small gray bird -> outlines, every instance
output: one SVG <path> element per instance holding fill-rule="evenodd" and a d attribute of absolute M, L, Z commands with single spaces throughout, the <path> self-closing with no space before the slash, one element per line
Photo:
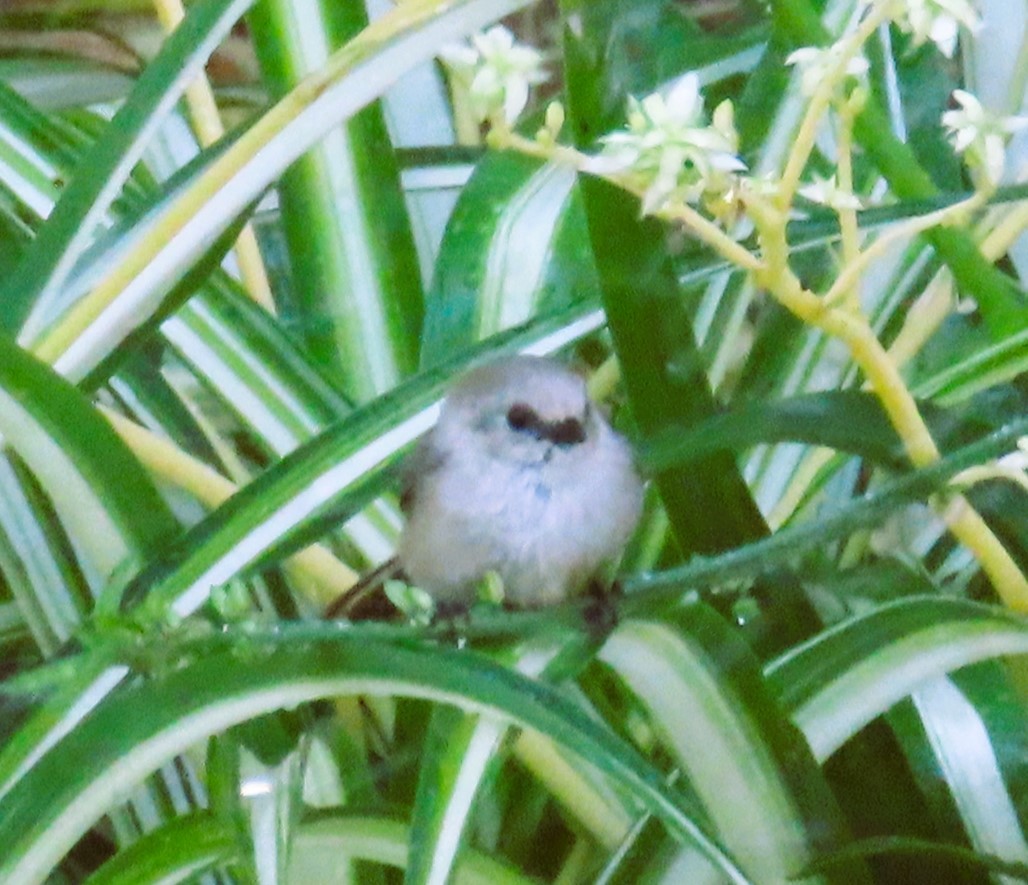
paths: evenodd
<path fill-rule="evenodd" d="M 500 360 L 469 372 L 456 383 L 444 401 L 438 423 L 421 441 L 409 461 L 401 504 L 408 518 L 398 545 L 398 563 L 408 579 L 446 607 L 472 604 L 479 583 L 490 570 L 502 578 L 506 602 L 516 607 L 537 607 L 559 602 L 584 589 L 604 565 L 618 558 L 640 517 L 643 489 L 627 443 L 589 400 L 583 379 L 554 360 L 522 356 Z"/>

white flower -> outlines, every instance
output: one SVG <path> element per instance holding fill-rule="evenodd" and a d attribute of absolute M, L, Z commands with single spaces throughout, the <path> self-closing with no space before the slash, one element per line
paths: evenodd
<path fill-rule="evenodd" d="M 813 182 L 798 189 L 800 195 L 814 202 L 839 210 L 858 210 L 863 208 L 861 201 L 851 192 L 841 189 L 838 185 L 834 175 L 827 179 L 816 176 Z"/>
<path fill-rule="evenodd" d="M 950 137 L 956 151 L 964 155 L 969 168 L 982 174 L 989 185 L 996 185 L 1002 176 L 1005 160 L 1004 150 L 1007 136 L 1028 125 L 1028 117 L 1000 117 L 984 109 L 975 96 L 963 90 L 955 90 L 952 95 L 961 108 L 944 112 L 941 123 L 949 130 Z"/>
<path fill-rule="evenodd" d="M 797 65 L 801 73 L 801 90 L 804 95 L 811 96 L 825 79 L 831 77 L 841 61 L 841 47 L 838 43 L 825 48 L 811 47 L 804 47 L 796 50 L 787 57 L 786 64 Z M 869 68 L 868 60 L 861 54 L 856 54 L 847 61 L 843 70 L 843 76 L 863 79 Z"/>
<path fill-rule="evenodd" d="M 959 315 L 967 316 L 973 314 L 977 311 L 978 307 L 977 300 L 970 296 L 965 296 L 958 299 L 955 305 L 955 312 Z"/>
<path fill-rule="evenodd" d="M 781 181 L 775 173 L 766 173 L 760 177 L 746 176 L 741 176 L 739 183 L 741 192 L 745 195 L 753 195 L 765 199 L 775 199 L 781 191 Z"/>
<path fill-rule="evenodd" d="M 696 203 L 703 195 L 729 188 L 734 173 L 746 168 L 737 155 L 737 136 L 733 125 L 731 103 L 725 102 L 715 111 L 713 125 L 704 122 L 702 99 L 696 75 L 691 73 L 679 79 L 664 97 L 655 92 L 642 100 L 630 99 L 627 129 L 604 136 L 602 153 L 584 163 L 585 170 L 597 174 L 632 173 L 646 184 L 642 207 L 644 213 L 652 213 L 674 199 Z"/>
<path fill-rule="evenodd" d="M 894 20 L 899 28 L 913 36 L 913 46 L 917 47 L 929 41 L 933 42 L 946 57 L 952 57 L 956 47 L 960 25 L 974 32 L 980 27 L 980 20 L 970 0 L 905 0 Z"/>
<path fill-rule="evenodd" d="M 472 37 L 471 44 L 455 44 L 442 48 L 440 58 L 451 70 L 456 80 L 462 83 L 468 91 L 472 109 L 480 121 L 503 119 L 508 125 L 513 124 L 527 104 L 530 86 L 545 81 L 547 76 L 543 68 L 541 54 L 531 47 L 515 43 L 513 35 L 504 26 L 496 26 L 485 32 Z"/>
<path fill-rule="evenodd" d="M 1012 452 L 999 458 L 996 466 L 1012 480 L 1020 485 L 1028 492 L 1028 436 L 1021 436 L 1017 442 L 1016 449 Z"/>
<path fill-rule="evenodd" d="M 954 476 L 951 481 L 953 485 L 962 488 L 967 488 L 979 482 L 1000 479 L 1011 481 L 1028 491 L 1028 436 L 1022 436 L 1017 441 L 1015 450 L 990 463 L 971 467 Z"/>

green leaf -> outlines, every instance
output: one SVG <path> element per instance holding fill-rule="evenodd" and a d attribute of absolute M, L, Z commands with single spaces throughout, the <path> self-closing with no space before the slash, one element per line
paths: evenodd
<path fill-rule="evenodd" d="M 422 305 L 420 272 L 399 179 L 399 169 L 379 103 L 372 103 L 317 145 L 287 170 L 278 186 L 281 220 L 289 247 L 292 275 L 291 298 L 279 300 L 283 319 L 296 327 L 307 344 L 311 358 L 355 400 L 363 401 L 392 387 L 416 367 Z M 281 98 L 328 60 L 328 55 L 368 24 L 363 5 L 326 2 L 296 3 L 264 0 L 250 17 L 256 52 L 273 98 Z"/>
<path fill-rule="evenodd" d="M 849 503 L 821 513 L 816 521 L 806 524 L 794 524 L 768 537 L 719 555 L 705 558 L 695 557 L 686 564 L 655 573 L 632 576 L 624 582 L 628 593 L 622 609 L 630 611 L 651 610 L 683 595 L 686 588 L 714 586 L 726 582 L 763 574 L 812 547 L 846 536 L 857 528 L 878 524 L 891 512 L 913 501 L 924 500 L 964 468 L 1008 452 L 1028 430 L 1028 418 L 1013 421 L 984 438 L 942 458 L 930 467 L 918 470 Z"/>
<path fill-rule="evenodd" d="M 944 783 L 958 812 L 958 819 L 974 847 L 984 854 L 1024 863 L 1028 860 L 1028 844 L 1025 840 L 1021 813 L 1024 796 L 1018 794 L 1016 780 L 1006 783 L 1004 770 L 1016 775 L 1023 762 L 1024 711 L 997 660 L 967 668 L 950 676 L 927 681 L 912 694 L 911 699 Z M 1000 716 L 1008 720 L 1005 728 L 1001 726 Z M 1008 707 L 1008 713 L 996 709 L 1001 706 Z"/>
<path fill-rule="evenodd" d="M 88 581 L 48 498 L 27 467 L 15 457 L 6 454 L 0 461 L 0 498 L 5 503 L 0 509 L 0 564 L 7 587 L 39 650 L 45 655 L 51 655 L 72 636 L 81 623 L 82 613 L 90 607 L 92 597 Z"/>
<path fill-rule="evenodd" d="M 574 172 L 555 165 L 544 165 L 516 154 L 488 154 L 482 158 L 462 193 L 447 225 L 426 306 L 422 366 L 432 366 L 450 357 L 453 352 L 525 321 L 537 314 L 561 309 L 578 302 L 595 300 L 598 286 Z"/>
<path fill-rule="evenodd" d="M 405 821 L 391 817 L 342 812 L 321 815 L 301 827 L 296 837 L 294 857 L 290 871 L 290 881 L 316 881 L 331 873 L 344 874 L 343 866 L 351 857 L 405 868 L 413 839 L 411 829 Z M 531 885 L 536 881 L 519 873 L 510 865 L 481 852 L 469 849 L 461 856 L 452 879 L 458 885 Z"/>
<path fill-rule="evenodd" d="M 615 631 L 600 652 L 600 658 L 616 670 L 647 707 L 659 735 L 663 738 L 724 842 L 752 877 L 784 882 L 797 874 L 816 853 L 847 841 L 842 818 L 811 754 L 765 687 L 756 658 L 722 619 L 704 605 L 681 606 L 662 621 L 628 620 Z M 863 881 L 864 875 L 858 867 L 848 869 L 839 881 Z"/>
<path fill-rule="evenodd" d="M 837 625 L 780 657 L 767 667 L 767 676 L 802 731 L 819 761 L 827 758 L 862 727 L 931 678 L 976 662 L 1004 655 L 1028 654 L 1028 625 L 1025 620 L 998 609 L 956 599 L 914 598 L 891 603 Z"/>
<path fill-rule="evenodd" d="M 761 443 L 780 442 L 800 442 L 814 446 L 823 446 L 858 455 L 874 463 L 894 469 L 907 467 L 908 462 L 899 438 L 875 396 L 864 391 L 839 391 L 805 394 L 775 402 L 746 402 L 727 413 L 712 417 L 698 425 L 670 428 L 640 445 L 640 462 L 650 471 L 659 471 L 671 466 L 701 459 L 710 452 L 725 451 L 739 452 Z M 1015 390 L 1004 387 L 989 390 L 951 410 L 940 409 L 929 403 L 921 403 L 921 410 L 937 443 L 944 452 L 1003 426 L 1011 416 L 1028 410 L 1028 402 Z"/>
<path fill-rule="evenodd" d="M 749 881 L 668 792 L 661 776 L 607 730 L 547 686 L 517 675 L 472 652 L 447 650 L 401 640 L 375 640 L 373 630 L 342 631 L 334 624 L 287 625 L 223 632 L 205 639 L 165 645 L 161 656 L 173 655 L 178 663 L 106 697 L 89 717 L 40 758 L 8 792 L 0 809 L 0 834 L 6 849 L 0 864 L 0 880 L 39 883 L 77 839 L 109 807 L 114 797 L 202 738 L 262 713 L 337 694 L 399 693 L 453 704 L 537 730 L 591 762 L 637 797 L 681 839 L 697 844 L 714 864 L 734 882 Z"/>
<path fill-rule="evenodd" d="M 984 873 L 1028 881 L 1028 865 L 1021 863 L 1011 863 L 964 848 L 920 839 L 899 837 L 883 837 L 856 841 L 845 848 L 819 858 L 808 869 L 811 874 L 822 871 L 841 861 L 847 861 L 857 857 L 871 858 L 894 856 L 907 856 L 911 862 L 908 868 L 931 874 L 938 870 L 944 875 L 955 877 L 961 871 L 966 870 L 970 874 Z"/>
<path fill-rule="evenodd" d="M 228 146 L 209 163 L 197 163 L 197 171 L 161 209 L 148 218 L 138 239 L 57 324 L 53 324 L 35 349 L 69 378 L 85 376 L 133 330 L 158 312 L 167 295 L 278 176 L 335 125 L 347 119 L 378 96 L 406 70 L 431 57 L 442 44 L 523 5 L 525 0 L 439 0 L 392 11 L 355 37 Z"/>
<path fill-rule="evenodd" d="M 600 279 L 604 306 L 630 400 L 633 417 L 644 435 L 655 435 L 672 426 L 696 424 L 715 413 L 715 403 L 695 341 L 690 319 L 673 272 L 662 225 L 651 219 L 640 219 L 637 199 L 598 179 L 583 177 L 581 184 L 589 230 Z M 767 534 L 766 526 L 732 458 L 718 452 L 688 471 L 669 468 L 655 478 L 676 539 L 684 552 L 710 553 L 732 547 Z M 623 17 L 640 9 L 614 0 L 582 6 L 568 2 L 565 17 L 574 17 L 574 26 L 565 28 L 565 51 L 570 123 L 579 147 L 588 147 L 600 132 L 613 127 L 627 99 L 626 86 L 616 75 L 628 47 L 614 44 L 612 52 L 596 53 L 596 46 L 606 47 Z"/>
<path fill-rule="evenodd" d="M 150 883 L 185 881 L 239 859 L 239 847 L 232 827 L 209 812 L 197 811 L 174 820 L 149 833 L 117 854 L 86 880 L 86 885 L 146 885 Z"/>
<path fill-rule="evenodd" d="M 472 819 L 478 795 L 491 793 L 504 758 L 502 748 L 508 729 L 506 725 L 491 718 L 474 715 L 449 707 L 438 707 L 433 710 L 423 751 L 411 825 L 418 838 L 413 841 L 405 879 L 407 883 L 443 882 L 467 846 L 464 835 Z M 573 636 L 518 644 L 501 648 L 492 655 L 498 662 L 529 678 L 548 682 L 567 676 L 568 660 L 575 660 L 580 638 Z M 541 771 L 536 775 L 551 787 L 554 797 L 562 802 L 562 791 Z M 576 795 L 565 802 L 568 806 L 584 798 Z M 596 790 L 587 798 L 596 799 Z"/>
<path fill-rule="evenodd" d="M 100 139 L 81 161 L 91 174 L 75 176 L 65 189 L 60 200 L 17 271 L 4 288 L 2 301 L 9 302 L 8 315 L 28 317 L 30 311 L 45 306 L 66 282 L 75 263 L 84 252 L 143 151 L 150 135 L 174 106 L 189 83 L 198 75 L 210 54 L 254 0 L 204 0 L 194 6 L 186 20 L 164 44 L 158 56 L 146 67 L 129 98 L 111 123 L 104 138 Z M 22 330 L 23 339 L 34 340 L 41 329 L 31 324 Z"/>
<path fill-rule="evenodd" d="M 178 531 L 178 526 L 140 465 L 105 420 L 78 391 L 58 375 L 0 335 L 0 433 L 34 473 L 51 500 L 64 525 L 86 553 L 102 580 L 129 555 L 142 561 L 156 554 Z"/>

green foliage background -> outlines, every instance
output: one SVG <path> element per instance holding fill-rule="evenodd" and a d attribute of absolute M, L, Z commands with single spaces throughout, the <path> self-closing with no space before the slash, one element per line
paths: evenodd
<path fill-rule="evenodd" d="M 903 370 L 944 456 L 933 468 L 907 470 L 899 440 L 843 350 L 775 305 L 697 241 L 640 213 L 635 197 L 562 167 L 456 142 L 461 109 L 432 60 L 441 46 L 502 19 L 546 50 L 552 71 L 523 127 L 531 135 L 550 96 L 566 102 L 571 137 L 584 147 L 622 123 L 628 95 L 647 95 L 689 69 L 698 71 L 710 104 L 733 98 L 746 162 L 756 172 L 781 169 L 804 102 L 783 60 L 795 46 L 823 42 L 856 8 L 843 0 L 822 9 L 803 0 L 703 6 L 656 0 L 575 2 L 531 9 L 521 0 L 414 0 L 390 10 L 351 1 L 197 0 L 167 39 L 138 4 L 14 4 L 0 13 L 0 421 L 0 640 L 5 681 L 0 692 L 0 882 L 288 882 L 977 882 L 1028 878 L 1025 618 L 1002 609 L 975 561 L 925 508 L 958 472 L 1009 453 L 1028 432 L 1028 317 L 1024 236 L 991 261 L 976 246 L 1002 226 L 1025 229 L 1024 185 L 1010 180 L 971 230 L 942 229 L 898 245 L 866 275 L 860 297 L 886 346 L 914 326 L 925 333 Z M 319 612 L 361 572 L 389 556 L 399 527 L 395 465 L 432 420 L 446 384 L 468 366 L 514 350 L 560 354 L 594 376 L 652 481 L 644 522 L 625 557 L 617 626 L 598 638 L 578 602 L 539 613 L 475 612 L 460 625 L 326 624 Z M 969 189 L 937 123 L 953 88 L 968 87 L 1005 114 L 1024 106 L 1028 51 L 1023 7 L 996 1 L 955 61 L 885 30 L 871 46 L 873 106 L 858 131 L 857 188 L 880 206 L 859 215 L 868 239 Z M 833 279 L 838 231 L 833 216 L 812 206 L 788 228 L 794 269 L 815 290 Z M 1023 570 L 1028 566 L 1026 491 L 994 479 L 968 495 Z M 228 134 L 200 148 L 181 96 L 214 52 L 210 68 Z M 270 302 L 250 274 L 240 283 L 234 243 L 252 221 L 270 280 Z M 952 274 L 973 311 L 936 310 L 939 275 Z M 1026 169 L 1026 140 L 1012 143 L 1008 169 Z M 829 170 L 835 145 L 826 137 L 814 162 Z"/>

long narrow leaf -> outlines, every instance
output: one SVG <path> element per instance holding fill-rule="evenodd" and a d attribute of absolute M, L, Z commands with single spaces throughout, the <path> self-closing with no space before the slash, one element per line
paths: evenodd
<path fill-rule="evenodd" d="M 203 0 L 164 45 L 160 54 L 147 68 L 129 99 L 111 124 L 106 137 L 97 142 L 84 161 L 91 174 L 76 176 L 17 272 L 4 289 L 4 299 L 19 305 L 8 309 L 27 317 L 31 309 L 37 311 L 38 320 L 29 320 L 19 339 L 24 342 L 37 339 L 48 303 L 65 282 L 74 265 L 95 235 L 96 230 L 146 147 L 147 140 L 204 65 L 210 54 L 254 0 Z"/>
<path fill-rule="evenodd" d="M 1028 624 L 1025 620 L 998 610 L 959 600 L 917 598 L 894 603 L 847 621 L 787 653 L 767 668 L 769 677 L 820 761 L 827 758 L 858 730 L 900 700 L 934 678 L 968 664 L 1001 656 L 1028 654 Z"/>
<path fill-rule="evenodd" d="M 25 883 L 41 882 L 68 848 L 104 812 L 119 793 L 198 740 L 255 715 L 340 693 L 401 693 L 448 703 L 535 729 L 590 760 L 632 792 L 682 840 L 696 843 L 732 882 L 750 881 L 669 794 L 660 776 L 611 733 L 544 685 L 516 675 L 476 655 L 401 642 L 383 642 L 343 632 L 326 623 L 218 635 L 179 647 L 180 658 L 190 662 L 108 697 L 92 715 L 42 758 L 7 795 L 0 811 L 0 830 L 6 849 L 0 864 L 0 879 Z"/>
<path fill-rule="evenodd" d="M 326 65 L 307 78 L 233 143 L 155 218 L 144 239 L 49 331 L 37 346 L 37 352 L 73 380 L 84 376 L 133 330 L 159 309 L 163 298 L 260 194 L 293 162 L 337 124 L 351 117 L 413 65 L 431 57 L 445 42 L 461 36 L 523 4 L 526 0 L 419 0 L 384 15 L 333 55 Z"/>
<path fill-rule="evenodd" d="M 35 473 L 76 542 L 82 545 L 100 579 L 106 578 L 129 554 L 147 559 L 178 532 L 178 526 L 135 458 L 80 392 L 7 339 L 0 336 L 0 433 Z"/>

